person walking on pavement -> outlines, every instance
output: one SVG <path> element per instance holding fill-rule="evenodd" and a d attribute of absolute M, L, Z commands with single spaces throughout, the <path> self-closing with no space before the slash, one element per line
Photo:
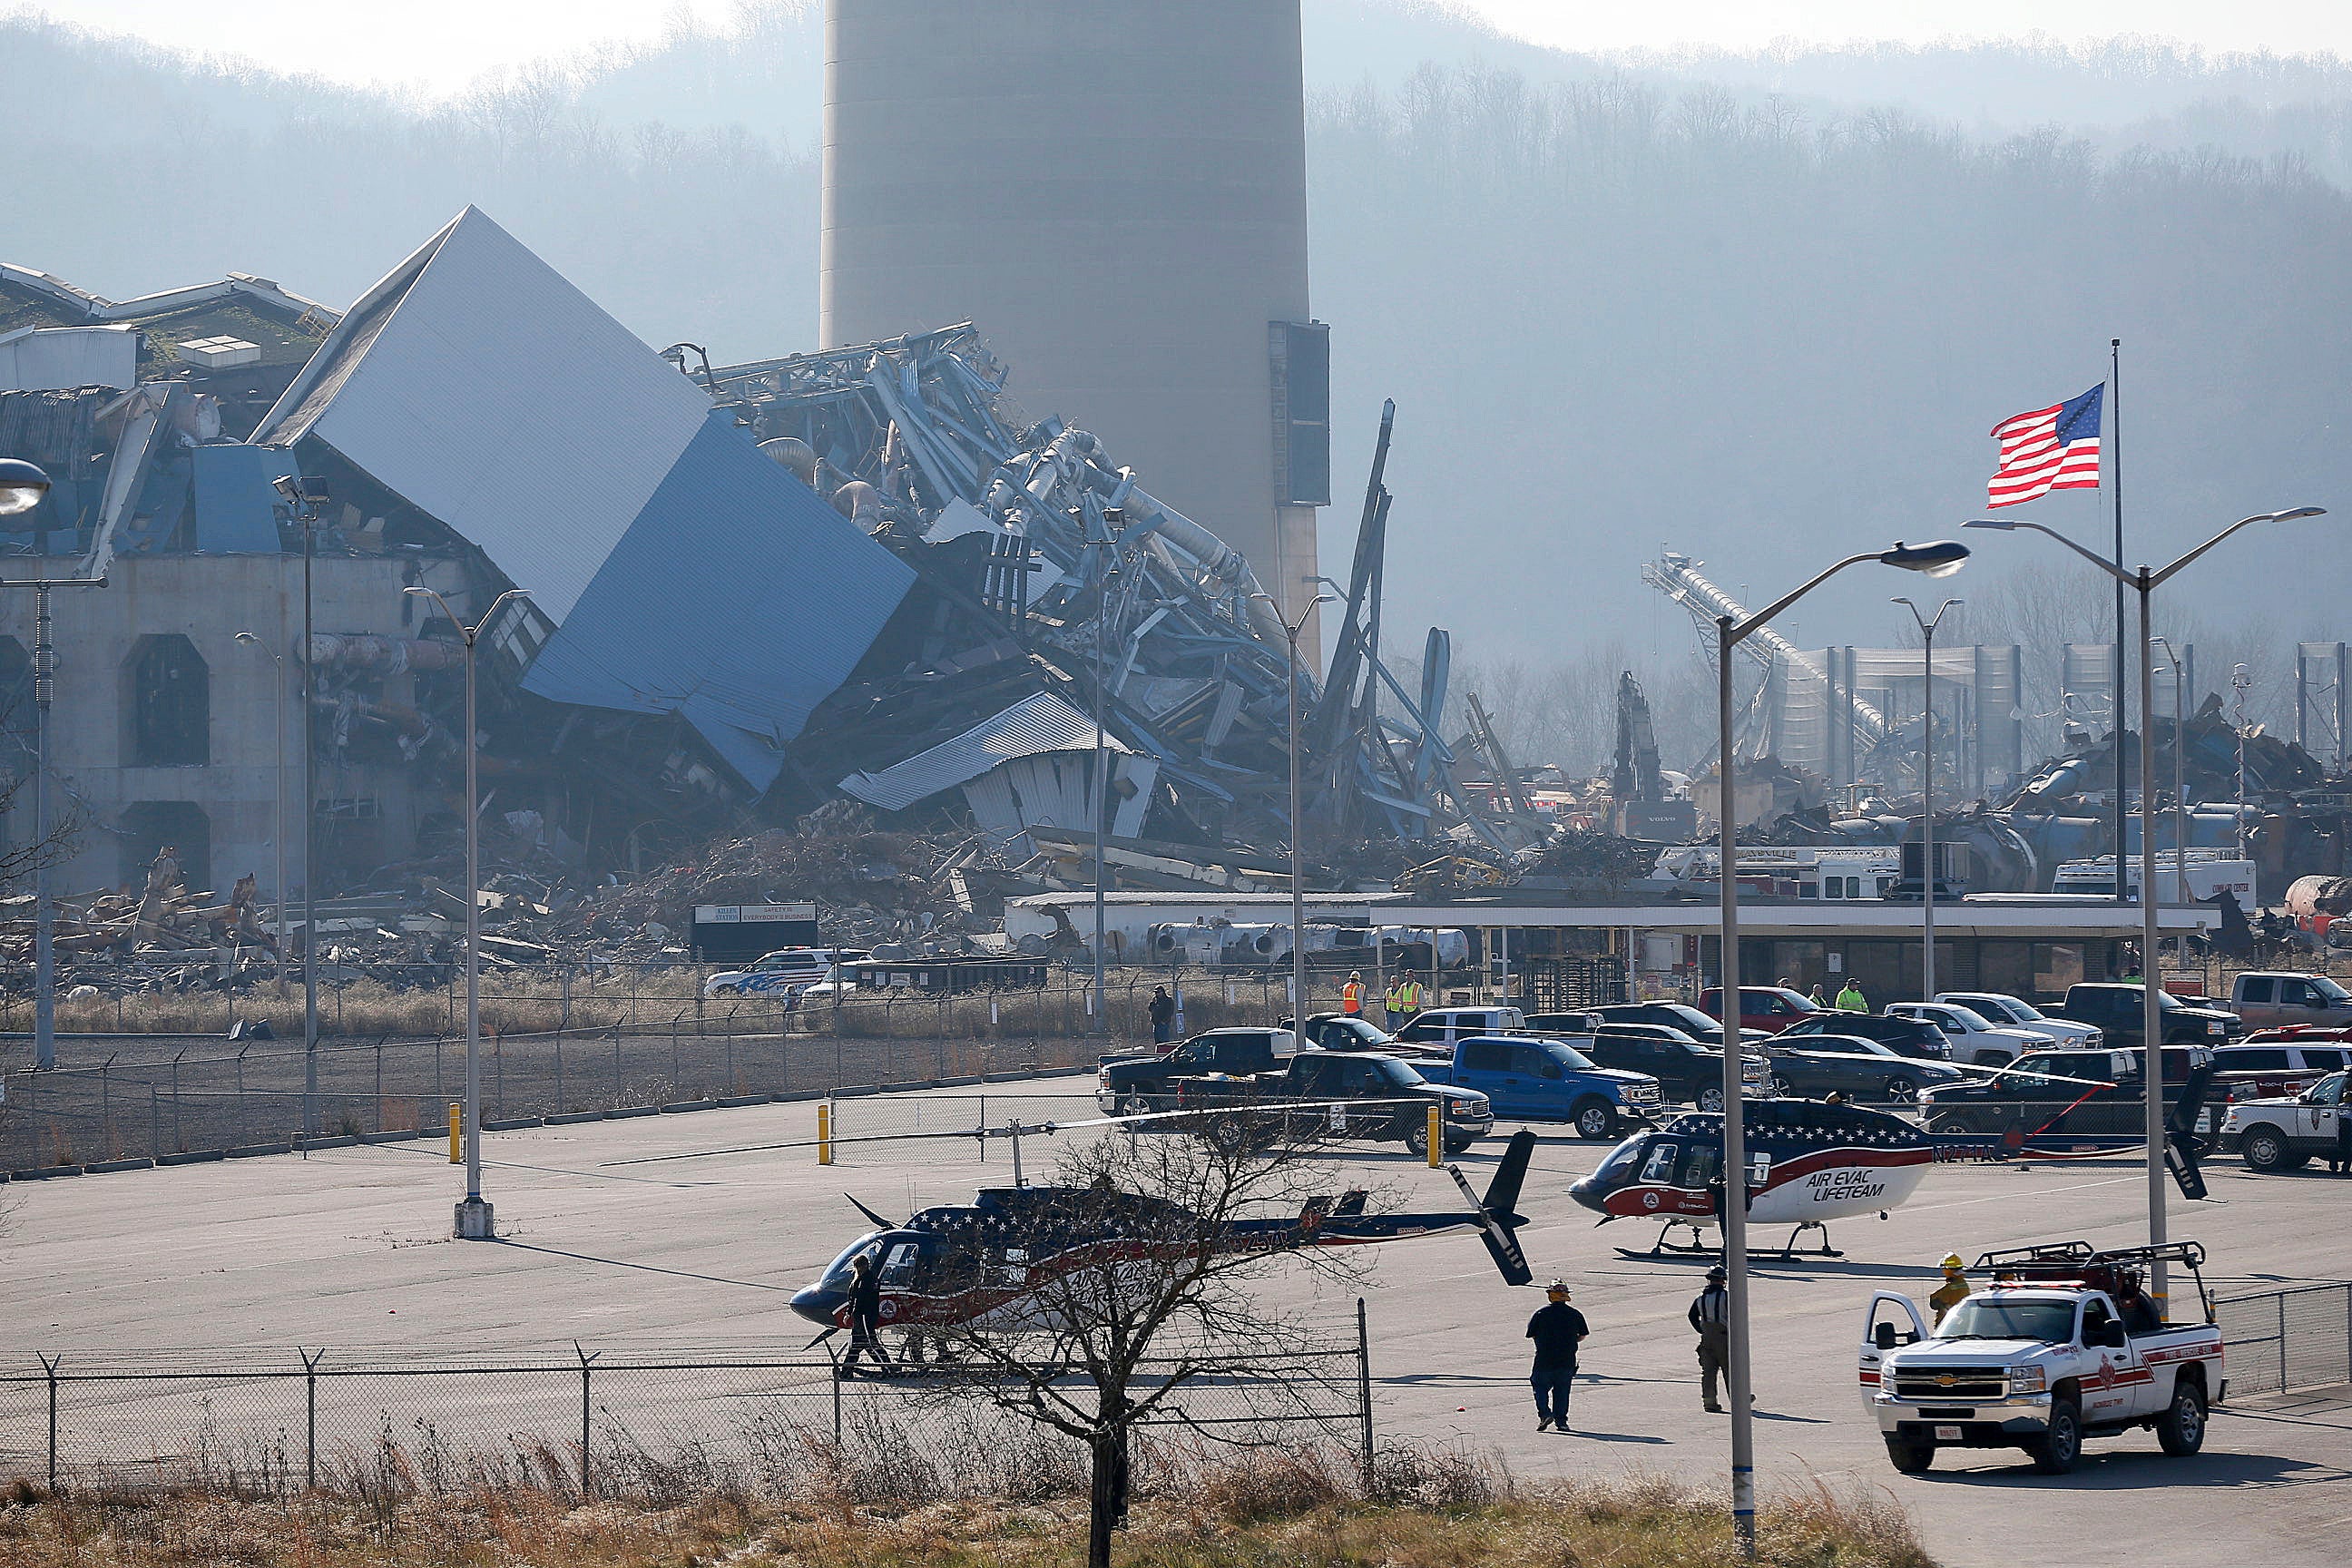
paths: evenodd
<path fill-rule="evenodd" d="M 1703 1409 L 1712 1413 L 1726 1413 L 1717 1394 L 1719 1377 L 1727 1381 L 1728 1357 L 1728 1308 L 1726 1268 L 1717 1265 L 1707 1271 L 1706 1289 L 1692 1301 L 1686 1316 L 1697 1337 L 1696 1354 L 1702 1376 Z"/>
<path fill-rule="evenodd" d="M 1351 972 L 1340 993 L 1342 1015 L 1349 1017 L 1360 1016 L 1362 1013 L 1365 995 L 1365 988 L 1360 972 Z"/>
<path fill-rule="evenodd" d="M 1947 1256 L 1939 1265 L 1944 1272 L 1943 1283 L 1928 1299 L 1936 1325 L 1939 1326 L 1950 1310 L 1969 1295 L 1972 1289 L 1965 1275 L 1963 1259 L 1955 1252 Z"/>
<path fill-rule="evenodd" d="M 849 1290 L 852 1337 L 850 1347 L 842 1361 L 843 1373 L 850 1372 L 861 1352 L 871 1355 L 878 1370 L 888 1371 L 894 1363 L 881 1347 L 877 1335 L 881 1300 L 880 1279 L 871 1253 L 861 1253 L 852 1260 L 852 1279 Z"/>
<path fill-rule="evenodd" d="M 1170 1044 L 1175 1010 L 1175 1003 L 1164 985 L 1157 985 L 1149 1005 L 1149 1011 L 1154 1044 L 1163 1047 Z"/>
<path fill-rule="evenodd" d="M 1591 1332 L 1585 1317 L 1570 1304 L 1571 1295 L 1562 1279 L 1553 1279 L 1546 1287 L 1549 1304 L 1536 1311 L 1528 1323 L 1525 1336 L 1536 1344 L 1529 1379 L 1539 1417 L 1538 1430 L 1567 1431 L 1570 1403 L 1580 1341 Z"/>
<path fill-rule="evenodd" d="M 1854 982 L 1849 977 L 1837 995 L 1835 1006 L 1841 1011 L 1867 1014 L 1868 1006 L 1864 994 Z"/>

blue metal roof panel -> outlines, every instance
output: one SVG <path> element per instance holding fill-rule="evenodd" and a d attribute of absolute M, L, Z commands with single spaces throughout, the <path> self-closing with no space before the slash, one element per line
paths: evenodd
<path fill-rule="evenodd" d="M 964 733 L 876 773 L 859 773 L 839 782 L 844 792 L 885 810 L 898 810 L 983 774 L 1008 761 L 1054 752 L 1092 749 L 1095 734 L 1094 721 L 1052 693 L 1039 693 L 1029 698 Z M 1127 754 L 1132 749 L 1108 733 L 1104 741 L 1109 752 Z"/>
<path fill-rule="evenodd" d="M 554 700 L 642 712 L 678 712 L 749 782 L 764 789 L 781 765 L 769 752 L 797 737 L 814 706 L 839 687 L 873 643 L 915 579 L 913 570 L 854 526 L 787 470 L 759 452 L 726 411 L 714 409 L 604 562 L 524 678 L 525 689 Z"/>
<path fill-rule="evenodd" d="M 277 494 L 269 481 L 293 468 L 287 455 L 247 444 L 198 446 L 192 451 L 196 551 L 205 553 L 277 553 L 282 549 L 275 511 Z"/>

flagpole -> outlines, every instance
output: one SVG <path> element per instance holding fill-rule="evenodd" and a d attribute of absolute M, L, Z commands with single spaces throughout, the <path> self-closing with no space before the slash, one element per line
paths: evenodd
<path fill-rule="evenodd" d="M 2120 575 L 2114 584 L 2115 634 L 2112 661 L 2112 744 L 2115 764 L 2114 834 L 2115 898 L 2118 904 L 2127 903 L 2126 769 L 2125 726 L 2127 710 L 2124 651 L 2126 644 L 2126 592 Z M 2123 568 L 2124 550 L 2120 448 L 2119 339 L 2111 339 L 2111 364 L 2105 407 L 2105 449 L 2112 482 L 2114 547 L 2112 560 L 2119 573 Z M 2141 955 L 2142 983 L 2155 984 L 2147 968 L 2152 955 Z"/>

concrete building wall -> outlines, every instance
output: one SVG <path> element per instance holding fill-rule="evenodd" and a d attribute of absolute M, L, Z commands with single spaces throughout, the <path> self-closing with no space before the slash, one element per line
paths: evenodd
<path fill-rule="evenodd" d="M 1097 435 L 1150 490 L 1244 552 L 1269 590 L 1294 603 L 1316 573 L 1315 510 L 1278 504 L 1269 322 L 1309 320 L 1301 42 L 1297 0 L 830 0 L 827 13 L 820 336 L 828 348 L 974 320 L 1013 372 L 1007 392 L 1034 418 L 1052 414 Z"/>
<path fill-rule="evenodd" d="M 81 823 L 74 850 L 55 878 L 60 893 L 84 893 L 121 883 L 145 837 L 190 819 L 180 803 L 200 811 L 209 849 L 203 867 L 188 867 L 192 890 L 208 886 L 225 895 L 239 875 L 255 874 L 265 902 L 277 897 L 278 672 L 268 656 L 234 635 L 251 629 L 289 662 L 284 710 L 287 795 L 295 822 L 288 837 L 289 884 L 301 885 L 299 676 L 290 658 L 302 631 L 301 564 L 299 556 L 191 556 L 118 557 L 106 585 L 52 594 L 57 673 L 50 740 L 56 809 Z M 314 563 L 313 619 L 317 631 L 404 634 L 402 559 L 322 557 Z M 372 798 L 381 811 L 387 847 L 403 854 L 414 838 L 414 795 L 399 770 L 320 767 L 318 771 L 319 799 Z M 183 667 L 189 653 L 202 665 L 201 704 L 189 677 L 158 689 L 138 668 L 161 639 L 186 638 L 163 646 Z M 0 595 L 0 635 L 32 647 L 33 595 L 22 591 Z M 28 787 L 12 800 L 5 826 L 11 843 L 32 837 L 33 799 Z M 11 773 L 28 765 L 13 737 L 31 734 L 30 719 L 9 721 Z M 155 763 L 149 757 L 184 754 L 192 737 L 200 738 L 203 761 Z"/>

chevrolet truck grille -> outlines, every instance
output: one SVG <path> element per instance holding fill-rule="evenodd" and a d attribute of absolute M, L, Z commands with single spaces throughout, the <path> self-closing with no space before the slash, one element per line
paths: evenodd
<path fill-rule="evenodd" d="M 1927 1371 L 1897 1370 L 1894 1379 L 1894 1394 L 1901 1399 L 1938 1401 L 1997 1401 L 2006 1396 L 2007 1380 L 2005 1369 L 1998 1367 L 1957 1367 Z"/>

